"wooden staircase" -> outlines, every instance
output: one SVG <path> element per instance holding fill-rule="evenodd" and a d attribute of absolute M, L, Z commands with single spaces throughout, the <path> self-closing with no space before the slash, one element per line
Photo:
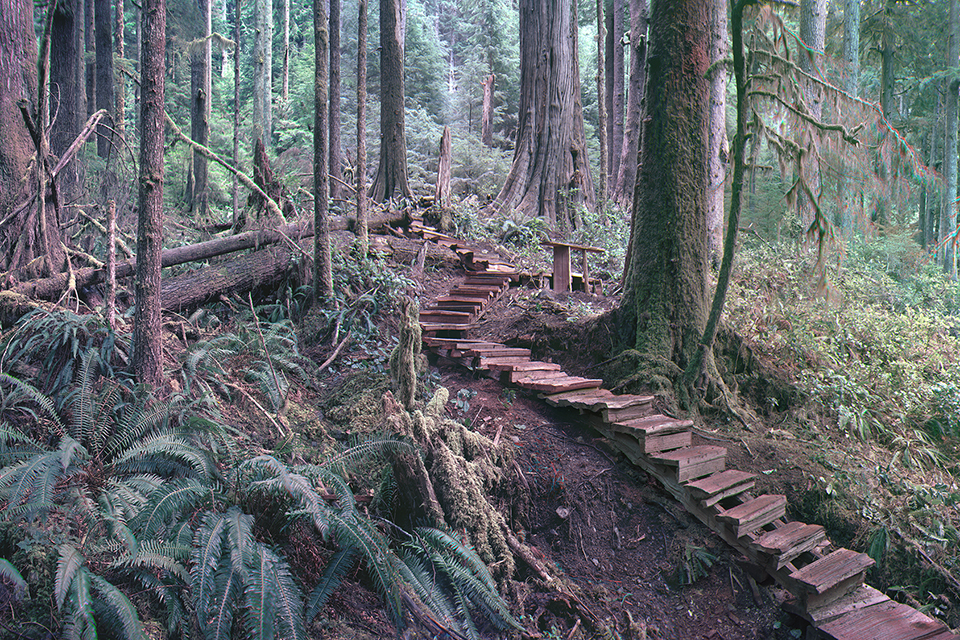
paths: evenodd
<path fill-rule="evenodd" d="M 568 375 L 557 364 L 532 360 L 530 351 L 493 342 L 467 339 L 464 335 L 493 301 L 498 300 L 516 276 L 511 266 L 492 258 L 486 259 L 502 271 L 478 270 L 420 312 L 424 345 L 439 355 L 505 383 L 536 393 L 549 405 L 578 411 L 583 421 L 603 434 L 629 461 L 657 478 L 664 488 L 690 512 L 795 596 L 783 606 L 810 623 L 807 637 L 840 640 L 944 640 L 957 638 L 944 624 L 898 602 L 864 584 L 865 573 L 875 562 L 864 554 L 832 546 L 821 526 L 785 521 L 787 501 L 784 495 L 754 495 L 756 474 L 726 468 L 726 447 L 695 443 L 692 422 L 654 413 L 651 395 L 617 395 L 601 387 L 602 380 Z M 474 260 L 478 252 L 469 253 L 451 238 L 448 245 Z"/>

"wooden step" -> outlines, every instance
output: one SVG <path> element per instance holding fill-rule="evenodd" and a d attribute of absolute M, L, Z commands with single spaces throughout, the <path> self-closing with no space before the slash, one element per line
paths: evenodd
<path fill-rule="evenodd" d="M 687 447 L 668 452 L 662 452 L 650 457 L 655 461 L 666 466 L 676 468 L 676 481 L 682 483 L 712 474 L 724 470 L 725 464 L 726 448 L 717 446 L 705 445 Z"/>
<path fill-rule="evenodd" d="M 641 395 L 625 394 L 623 395 L 616 395 L 612 398 L 603 400 L 600 404 L 600 409 L 615 410 L 624 409 L 639 406 L 649 406 L 654 398 L 653 396 Z"/>
<path fill-rule="evenodd" d="M 439 310 L 422 310 L 419 315 L 419 320 L 421 323 L 426 322 L 435 322 L 455 324 L 471 324 L 475 319 L 473 313 L 455 311 Z"/>
<path fill-rule="evenodd" d="M 840 598 L 821 607 L 807 611 L 800 606 L 799 600 L 789 600 L 784 603 L 784 609 L 790 613 L 806 619 L 816 626 L 838 618 L 851 612 L 891 600 L 886 595 L 865 584 L 854 589 Z"/>
<path fill-rule="evenodd" d="M 475 314 L 482 310 L 483 305 L 478 299 L 470 302 L 444 301 L 431 304 L 420 311 L 429 311 L 438 310 L 466 312 Z"/>
<path fill-rule="evenodd" d="M 606 389 L 597 388 L 595 389 L 579 390 L 561 393 L 540 395 L 548 405 L 559 407 L 571 407 L 588 410 L 593 410 L 600 402 L 617 397 L 612 392 Z"/>
<path fill-rule="evenodd" d="M 528 358 L 524 359 L 515 358 L 511 359 L 504 359 L 504 362 L 496 363 L 490 363 L 487 368 L 497 371 L 525 371 L 554 370 L 558 371 L 562 369 L 559 364 L 536 361 L 532 361 Z"/>
<path fill-rule="evenodd" d="M 945 625 L 906 605 L 890 600 L 852 611 L 831 621 L 824 623 L 818 627 L 820 631 L 837 640 L 932 640 L 936 638 L 951 637 L 942 635 L 948 630 Z"/>
<path fill-rule="evenodd" d="M 479 284 L 484 285 L 493 285 L 503 287 L 507 287 L 511 281 L 511 277 L 502 273 L 472 273 L 466 277 L 463 283 L 469 285 Z"/>
<path fill-rule="evenodd" d="M 421 328 L 423 332 L 454 331 L 463 331 L 470 327 L 470 324 L 447 323 L 427 322 L 421 322 Z"/>
<path fill-rule="evenodd" d="M 472 340 L 460 338 L 442 338 L 431 336 L 424 336 L 423 343 L 428 346 L 439 348 L 469 348 L 469 345 L 480 344 L 494 344 L 479 340 Z"/>
<path fill-rule="evenodd" d="M 650 402 L 653 397 L 645 396 L 636 396 L 637 401 L 631 403 L 627 401 L 619 406 L 601 408 L 601 415 L 603 420 L 610 423 L 619 422 L 640 418 L 650 413 Z"/>
<path fill-rule="evenodd" d="M 484 346 L 472 347 L 465 350 L 465 354 L 475 356 L 487 358 L 495 358 L 510 357 L 514 358 L 529 357 L 531 354 L 531 350 L 524 348 L 512 348 L 501 345 L 495 346 Z"/>
<path fill-rule="evenodd" d="M 730 524 L 734 529 L 736 537 L 740 538 L 759 529 L 764 526 L 784 516 L 786 509 L 786 497 L 782 495 L 762 495 L 736 507 L 725 511 L 716 516 L 718 521 Z"/>
<path fill-rule="evenodd" d="M 472 292 L 468 293 L 449 294 L 436 298 L 434 302 L 438 304 L 449 302 L 470 303 L 483 305 L 489 298 L 489 292 Z"/>
<path fill-rule="evenodd" d="M 543 379 L 547 379 L 566 376 L 567 374 L 561 370 L 557 369 L 555 370 L 539 370 L 515 371 L 505 372 L 506 380 L 512 384 L 517 384 L 520 380 L 529 379 L 528 381 Z"/>
<path fill-rule="evenodd" d="M 756 541 L 751 542 L 750 546 L 760 552 L 770 556 L 774 567 L 780 569 L 805 552 L 811 551 L 822 544 L 826 538 L 823 526 L 806 524 L 801 522 L 790 522 L 779 528 L 761 535 Z"/>
<path fill-rule="evenodd" d="M 866 570 L 876 564 L 868 555 L 842 548 L 790 574 L 790 579 L 795 582 L 802 606 L 808 610 L 819 607 L 836 600 L 862 584 Z"/>
<path fill-rule="evenodd" d="M 506 364 L 511 365 L 516 363 L 530 360 L 529 356 L 520 355 L 514 356 L 505 356 L 501 357 L 494 354 L 481 356 L 476 358 L 476 364 L 477 368 L 486 369 L 490 369 L 492 365 Z"/>
<path fill-rule="evenodd" d="M 475 285 L 458 284 L 451 288 L 450 293 L 453 295 L 461 295 L 465 293 L 486 293 L 492 297 L 493 296 L 503 291 L 502 287 L 491 285 L 483 285 L 479 284 Z"/>
<path fill-rule="evenodd" d="M 633 434 L 639 441 L 645 453 L 650 454 L 691 446 L 692 440 L 692 434 L 688 429 L 694 422 L 687 420 L 676 420 L 659 414 L 652 416 L 624 421 L 615 422 L 610 425 L 613 430 Z"/>
<path fill-rule="evenodd" d="M 602 383 L 602 380 L 596 379 L 590 379 L 573 376 L 568 376 L 564 378 L 561 377 L 533 382 L 528 382 L 523 384 L 517 383 L 523 388 L 535 391 L 556 393 L 573 390 L 599 387 Z"/>
<path fill-rule="evenodd" d="M 686 485 L 693 497 L 699 500 L 706 507 L 710 507 L 725 498 L 737 495 L 751 490 L 755 485 L 756 474 L 730 469 L 690 483 Z"/>

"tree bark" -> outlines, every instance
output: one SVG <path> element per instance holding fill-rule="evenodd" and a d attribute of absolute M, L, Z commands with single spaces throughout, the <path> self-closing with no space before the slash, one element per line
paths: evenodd
<path fill-rule="evenodd" d="M 609 169 L 607 189 L 613 191 L 615 178 L 618 174 L 624 130 L 624 54 L 621 40 L 624 33 L 623 22 L 624 9 L 623 0 L 609 0 L 607 7 L 606 61 L 606 79 L 607 133 L 607 149 Z"/>
<path fill-rule="evenodd" d="M 209 124 L 211 109 L 210 105 L 212 85 L 211 81 L 212 51 L 210 36 L 212 32 L 212 0 L 200 0 L 200 10 L 204 18 L 203 37 L 192 43 L 189 49 L 191 68 L 191 140 L 205 147 L 209 146 Z M 205 219 L 208 214 L 208 160 L 202 153 L 193 153 L 193 192 L 189 194 L 190 210 L 196 212 L 201 219 Z"/>
<path fill-rule="evenodd" d="M 253 133 L 254 143 L 258 137 L 263 140 L 265 145 L 269 147 L 271 143 L 272 89 L 272 3 L 268 0 L 255 0 L 255 19 L 256 23 L 254 43 L 253 62 L 254 85 L 253 90 L 253 108 L 254 112 Z"/>
<path fill-rule="evenodd" d="M 679 0 L 655 3 L 653 8 L 648 66 L 648 100 L 637 190 L 633 208 L 633 235 L 623 297 L 618 311 L 623 344 L 658 362 L 672 362 L 682 370 L 689 364 L 697 349 L 705 324 L 707 279 L 706 204 L 709 85 L 706 74 L 710 61 L 710 4 L 704 0 Z"/>
<path fill-rule="evenodd" d="M 164 167 L 164 74 L 166 19 L 166 0 L 144 0 L 142 12 L 141 91 L 140 123 L 141 127 L 140 171 L 138 201 L 137 261 L 135 294 L 137 303 L 133 331 L 133 368 L 139 382 L 156 387 L 162 382 L 161 325 L 161 265 Z"/>
<path fill-rule="evenodd" d="M 96 56 L 96 105 L 98 110 L 103 109 L 113 114 L 115 108 L 114 87 L 112 25 L 110 0 L 94 0 L 95 18 Z M 111 124 L 103 123 L 98 127 L 97 136 L 97 148 L 99 157 L 107 157 L 111 148 L 112 140 Z"/>
<path fill-rule="evenodd" d="M 493 96 L 494 90 L 495 74 L 491 73 L 482 80 L 483 96 L 481 126 L 481 141 L 484 146 L 489 147 L 493 147 L 492 119 L 493 121 Z"/>
<path fill-rule="evenodd" d="M 84 0 L 84 43 L 85 89 L 86 117 L 90 118 L 96 110 L 96 79 L 95 44 L 95 17 L 94 0 Z"/>
<path fill-rule="evenodd" d="M 860 66 L 859 54 L 860 40 L 860 0 L 844 0 L 844 38 L 843 42 L 844 78 L 844 89 L 852 96 L 858 96 L 859 88 Z"/>
<path fill-rule="evenodd" d="M 597 26 L 597 71 L 596 78 L 598 118 L 598 134 L 600 150 L 599 166 L 600 170 L 598 194 L 600 211 L 603 212 L 608 192 L 607 185 L 609 172 L 608 167 L 607 122 L 605 56 L 605 24 L 602 0 L 596 0 Z"/>
<path fill-rule="evenodd" d="M 412 194 L 408 185 L 404 120 L 404 59 L 406 7 L 405 0 L 380 0 L 381 89 L 381 141 L 378 171 L 369 192 L 370 198 L 377 202 L 384 202 L 395 197 L 410 198 Z"/>
<path fill-rule="evenodd" d="M 627 104 L 626 124 L 619 168 L 614 189 L 611 198 L 624 210 L 631 210 L 636 180 L 642 132 L 641 120 L 643 109 L 646 84 L 647 28 L 646 26 L 647 9 L 646 0 L 630 0 L 631 24 L 630 47 L 630 83 Z"/>
<path fill-rule="evenodd" d="M 806 74 L 815 78 L 822 78 L 821 70 L 825 44 L 826 0 L 801 0 L 800 17 L 800 38 L 806 49 L 800 52 L 798 58 L 799 66 Z M 808 125 L 802 132 L 805 150 L 804 157 L 804 176 L 810 193 L 819 200 L 822 186 L 819 153 L 821 131 Z M 817 120 L 821 120 L 824 100 L 824 89 L 820 83 L 802 77 L 801 84 L 804 89 L 804 97 L 811 116 Z M 799 197 L 798 201 L 803 226 L 807 228 L 813 223 L 816 207 L 805 197 Z"/>
<path fill-rule="evenodd" d="M 233 33 L 235 42 L 233 60 L 234 83 L 233 104 L 233 138 L 232 161 L 235 168 L 239 169 L 239 140 L 240 118 L 240 64 L 241 42 L 240 34 L 241 12 L 241 0 L 235 0 L 235 7 Z M 239 177 L 235 174 L 233 178 L 232 223 L 234 230 L 238 230 L 242 225 L 239 198 Z"/>
<path fill-rule="evenodd" d="M 282 22 L 283 26 L 282 73 L 282 81 L 281 100 L 283 104 L 287 104 L 289 97 L 289 70 L 290 48 L 290 0 L 283 0 L 283 5 Z"/>
<path fill-rule="evenodd" d="M 366 255 L 369 250 L 366 175 L 367 156 L 366 145 L 366 107 L 367 93 L 366 88 L 367 72 L 366 68 L 367 60 L 367 0 L 359 0 L 358 15 L 357 88 L 357 155 L 356 178 L 356 207 L 357 225 L 362 255 Z"/>
<path fill-rule="evenodd" d="M 710 115 L 708 153 L 707 230 L 708 238 L 708 248 L 712 262 L 718 265 L 722 256 L 725 182 L 728 151 L 726 128 L 726 100 L 727 74 L 724 62 L 728 55 L 727 39 L 728 35 L 727 7 L 725 2 L 713 1 L 711 5 L 712 18 L 711 25 L 711 75 Z"/>
<path fill-rule="evenodd" d="M 334 200 L 343 198 L 343 174 L 342 170 L 343 156 L 341 145 L 341 36 L 341 0 L 330 0 L 329 61 L 329 127 L 328 164 L 330 199 Z"/>
<path fill-rule="evenodd" d="M 314 188 L 314 263 L 313 276 L 314 296 L 318 301 L 333 294 L 332 265 L 329 222 L 329 190 L 327 168 L 328 151 L 327 144 L 328 113 L 327 94 L 329 80 L 327 67 L 329 56 L 328 23 L 322 2 L 315 2 L 313 15 L 314 25 L 315 59 L 314 92 L 314 151 L 313 166 Z"/>
<path fill-rule="evenodd" d="M 451 135 L 450 128 L 445 125 L 440 144 L 438 164 L 438 174 L 435 189 L 435 205 L 442 209 L 447 208 L 450 203 L 451 157 Z"/>
<path fill-rule="evenodd" d="M 81 44 L 82 22 L 82 0 L 58 0 L 52 22 L 50 74 L 51 90 L 51 109 L 58 113 L 50 134 L 51 151 L 59 158 L 64 154 L 79 134 L 83 117 L 82 84 L 77 83 L 82 77 L 82 51 Z M 80 184 L 80 164 L 72 160 L 59 174 L 58 186 L 61 199 L 69 201 L 78 195 Z"/>
<path fill-rule="evenodd" d="M 123 143 L 125 136 L 125 86 L 124 72 L 117 74 L 115 92 L 114 128 L 119 142 Z M 115 0 L 114 46 L 116 58 L 122 61 L 124 57 L 124 0 Z"/>
<path fill-rule="evenodd" d="M 944 211 L 941 215 L 940 239 L 944 244 L 944 270 L 953 281 L 957 281 L 957 264 L 956 257 L 957 239 L 956 235 L 957 223 L 957 189 L 958 181 L 957 172 L 958 150 L 958 91 L 960 91 L 960 82 L 952 79 L 948 80 L 945 113 L 944 182 L 944 195 L 941 200 Z M 960 0 L 950 0 L 950 12 L 946 67 L 955 70 L 960 62 Z"/>
<path fill-rule="evenodd" d="M 516 210 L 524 216 L 543 216 L 551 229 L 567 211 L 567 202 L 582 203 L 592 209 L 594 205 L 594 189 L 584 136 L 577 46 L 577 26 L 571 0 L 521 0 L 520 11 L 521 88 L 518 134 L 512 167 L 503 187 L 491 206 L 500 211 Z"/>

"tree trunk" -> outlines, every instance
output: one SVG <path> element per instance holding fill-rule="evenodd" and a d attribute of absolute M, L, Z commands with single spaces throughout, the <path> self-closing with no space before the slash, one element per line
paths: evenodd
<path fill-rule="evenodd" d="M 607 190 L 613 191 L 615 178 L 619 172 L 620 156 L 624 131 L 624 54 L 621 40 L 624 33 L 623 21 L 624 11 L 623 0 L 609 0 L 606 24 L 607 28 L 606 41 L 606 79 L 607 133 L 607 151 L 609 168 Z"/>
<path fill-rule="evenodd" d="M 801 0 L 800 19 L 800 38 L 806 48 L 799 53 L 798 60 L 801 70 L 813 78 L 822 78 L 821 70 L 825 43 L 826 0 Z M 819 152 L 821 132 L 813 127 L 807 127 L 802 134 L 805 148 L 803 173 L 810 193 L 819 200 L 822 185 L 820 168 Z M 804 97 L 811 116 L 819 121 L 822 117 L 824 90 L 820 83 L 802 77 L 801 84 L 804 88 Z M 801 209 L 801 222 L 805 229 L 814 221 L 816 207 L 804 197 L 799 197 L 798 202 Z"/>
<path fill-rule="evenodd" d="M 957 80 L 948 79 L 945 112 L 945 146 L 943 155 L 944 159 L 944 195 L 941 199 L 944 211 L 941 215 L 940 239 L 944 244 L 944 270 L 953 281 L 957 280 L 956 250 L 957 246 L 956 232 L 957 224 L 957 189 L 958 181 L 957 172 L 958 150 L 958 93 L 960 85 Z M 950 0 L 950 13 L 946 68 L 954 71 L 960 62 L 960 0 Z"/>
<path fill-rule="evenodd" d="M 84 0 L 84 49 L 86 115 L 88 119 L 96 110 L 96 73 L 95 50 L 95 19 L 94 0 Z"/>
<path fill-rule="evenodd" d="M 641 120 L 643 109 L 646 80 L 647 29 L 646 25 L 647 9 L 646 0 L 630 0 L 631 24 L 630 45 L 631 49 L 630 60 L 630 84 L 627 103 L 626 125 L 619 168 L 614 189 L 611 198 L 622 208 L 629 211 L 632 207 L 638 164 L 638 155 L 641 143 L 642 129 Z"/>
<path fill-rule="evenodd" d="M 271 138 L 272 90 L 272 3 L 268 0 L 255 0 L 255 21 L 256 21 L 253 58 L 253 111 L 254 115 L 253 130 L 254 143 L 258 137 L 263 140 L 266 146 L 270 146 Z"/>
<path fill-rule="evenodd" d="M 558 219 L 566 213 L 566 202 L 581 203 L 592 209 L 594 205 L 594 188 L 585 143 L 580 88 L 577 42 L 577 26 L 571 0 L 520 0 L 521 88 L 518 133 L 512 167 L 503 187 L 491 206 L 502 211 L 515 210 L 526 216 L 543 216 L 551 229 L 556 227 Z"/>
<path fill-rule="evenodd" d="M 232 161 L 235 168 L 239 169 L 240 94 L 240 64 L 241 42 L 240 34 L 241 14 L 241 0 L 235 0 L 235 7 L 233 31 L 235 45 L 233 57 L 234 89 L 233 96 L 233 138 Z M 241 216 L 239 198 L 239 177 L 235 174 L 233 178 L 232 225 L 234 230 L 240 229 L 243 223 Z"/>
<path fill-rule="evenodd" d="M 114 128 L 119 141 L 123 143 L 125 136 L 125 81 L 123 72 L 117 73 L 115 92 Z M 115 0 L 115 17 L 114 32 L 115 54 L 118 60 L 122 61 L 124 57 L 124 0 Z"/>
<path fill-rule="evenodd" d="M 600 151 L 599 166 L 600 172 L 598 190 L 600 215 L 603 215 L 608 192 L 607 186 L 608 178 L 608 164 L 607 125 L 605 55 L 605 24 L 602 0 L 596 0 L 597 26 L 597 72 L 596 76 L 598 119 L 598 134 Z"/>
<path fill-rule="evenodd" d="M 46 186 L 47 180 L 36 180 L 38 168 L 33 160 L 39 150 L 27 128 L 18 101 L 25 101 L 27 115 L 35 127 L 40 119 L 34 105 L 38 102 L 37 44 L 33 20 L 33 4 L 22 0 L 0 0 L 0 77 L 3 81 L 0 97 L 0 215 L 6 222 L 0 230 L 0 271 L 12 272 L 4 277 L 35 277 L 49 274 L 60 268 L 63 256 L 58 219 L 54 207 L 46 206 L 48 193 L 38 192 L 40 182 Z"/>
<path fill-rule="evenodd" d="M 96 72 L 96 105 L 98 110 L 103 109 L 112 113 L 115 107 L 114 94 L 113 52 L 111 8 L 110 0 L 95 0 Z M 112 142 L 111 124 L 103 123 L 98 127 L 97 136 L 97 148 L 99 157 L 107 157 L 110 151 Z"/>
<path fill-rule="evenodd" d="M 212 87 L 211 80 L 212 54 L 210 37 L 212 30 L 212 0 L 200 0 L 200 10 L 204 18 L 204 31 L 201 39 L 192 43 L 189 49 L 191 68 L 191 140 L 205 147 L 209 146 L 209 122 L 211 110 L 210 104 Z M 196 212 L 202 221 L 208 214 L 208 160 L 203 154 L 193 153 L 193 191 L 189 195 L 190 210 Z"/>
<path fill-rule="evenodd" d="M 329 58 L 328 21 L 322 2 L 315 2 L 313 15 L 314 23 L 315 61 L 314 90 L 315 94 L 314 111 L 314 151 L 313 166 L 314 188 L 314 258 L 313 281 L 315 299 L 320 300 L 333 294 L 331 247 L 330 243 L 327 160 L 328 107 L 327 96 L 329 78 L 327 66 Z"/>
<path fill-rule="evenodd" d="M 859 52 L 860 40 L 860 0 L 844 0 L 844 38 L 843 42 L 844 78 L 844 88 L 851 96 L 858 97 L 860 70 Z"/>
<path fill-rule="evenodd" d="M 707 150 L 710 88 L 706 74 L 710 61 L 710 3 L 703 0 L 677 0 L 670 2 L 654 2 L 648 63 L 647 109 L 637 190 L 633 208 L 633 239 L 618 318 L 624 343 L 655 362 L 672 362 L 683 370 L 696 352 L 706 321 L 707 258 L 706 223 Z"/>
<path fill-rule="evenodd" d="M 381 89 L 381 144 L 378 171 L 368 194 L 375 202 L 384 202 L 397 196 L 411 198 L 407 175 L 405 131 L 404 126 L 404 53 L 406 0 L 380 0 Z"/>
<path fill-rule="evenodd" d="M 710 115 L 708 150 L 707 231 L 708 237 L 708 248 L 711 260 L 715 264 L 719 264 L 723 249 L 724 196 L 728 149 L 726 130 L 726 99 L 727 77 L 726 66 L 722 63 L 728 56 L 728 24 L 726 3 L 714 1 L 711 5 L 711 62 L 712 74 L 711 78 Z"/>
<path fill-rule="evenodd" d="M 357 155 L 356 178 L 356 203 L 358 232 L 361 248 L 361 255 L 366 256 L 369 248 L 368 236 L 366 174 L 367 155 L 366 148 L 366 105 L 367 95 L 366 88 L 367 72 L 366 68 L 367 60 L 367 0 L 359 0 L 358 15 L 357 88 Z"/>
<path fill-rule="evenodd" d="M 289 96 L 289 70 L 290 48 L 290 0 L 283 0 L 283 5 L 282 21 L 283 25 L 282 74 L 282 81 L 281 100 L 284 105 L 288 104 Z"/>
<path fill-rule="evenodd" d="M 341 145 L 341 104 L 340 100 L 341 94 L 341 4 L 340 0 L 330 0 L 330 13 L 329 20 L 330 24 L 329 39 L 330 54 L 329 81 L 329 156 L 328 163 L 330 199 L 335 200 L 344 198 L 343 185 L 343 174 L 342 170 L 343 156 Z"/>
<path fill-rule="evenodd" d="M 483 145 L 487 147 L 493 147 L 493 141 L 492 125 L 493 115 L 493 101 L 495 74 L 491 73 L 481 82 L 483 89 L 483 99 L 481 129 L 481 140 Z"/>
<path fill-rule="evenodd" d="M 445 126 L 440 143 L 439 157 L 438 162 L 438 174 L 435 189 L 435 205 L 442 210 L 448 207 L 450 203 L 451 155 L 451 133 L 449 127 Z"/>
<path fill-rule="evenodd" d="M 59 158 L 64 154 L 79 134 L 83 118 L 82 85 L 77 83 L 82 76 L 82 51 L 81 47 L 82 9 L 81 0 L 58 0 L 52 22 L 50 71 L 51 93 L 51 109 L 57 113 L 50 136 L 51 151 Z M 78 194 L 80 183 L 80 163 L 72 160 L 59 174 L 58 184 L 59 194 L 63 201 L 72 201 Z"/>
<path fill-rule="evenodd" d="M 161 266 L 164 164 L 164 68 L 165 58 L 166 0 L 144 0 L 142 11 L 141 96 L 140 124 L 141 128 L 140 169 L 138 201 L 139 216 L 137 237 L 136 300 L 132 341 L 134 350 L 132 364 L 139 382 L 156 387 L 162 382 L 161 321 Z"/>

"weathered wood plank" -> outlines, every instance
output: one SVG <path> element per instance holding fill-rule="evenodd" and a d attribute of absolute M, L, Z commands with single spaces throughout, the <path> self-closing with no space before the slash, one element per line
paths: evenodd
<path fill-rule="evenodd" d="M 605 399 L 615 397 L 613 393 L 606 389 L 599 388 L 597 389 L 581 390 L 554 394 L 545 394 L 540 396 L 550 405 L 563 407 L 568 406 L 574 406 L 573 403 L 577 403 L 576 408 L 591 408 L 595 403 Z"/>
<path fill-rule="evenodd" d="M 559 370 L 544 370 L 522 371 L 512 371 L 506 373 L 508 381 L 512 384 L 516 384 L 520 381 L 525 379 L 531 382 L 535 380 L 556 378 L 566 376 L 565 372 Z"/>
<path fill-rule="evenodd" d="M 599 408 L 604 409 L 622 409 L 637 406 L 645 406 L 650 405 L 655 396 L 625 394 L 623 395 L 616 395 L 612 398 L 606 399 L 599 404 Z"/>
<path fill-rule="evenodd" d="M 791 574 L 790 577 L 804 590 L 811 593 L 822 594 L 852 576 L 861 573 L 875 564 L 874 560 L 865 554 L 841 548 Z"/>
<path fill-rule="evenodd" d="M 786 497 L 782 495 L 763 495 L 718 514 L 717 519 L 722 522 L 727 522 L 734 527 L 738 538 L 755 531 L 785 515 L 786 505 Z"/>
<path fill-rule="evenodd" d="M 724 469 L 726 452 L 726 448 L 709 445 L 700 445 L 667 452 L 660 452 L 651 456 L 654 461 L 669 467 L 676 467 L 676 480 L 681 483 L 709 475 Z"/>
<path fill-rule="evenodd" d="M 822 624 L 819 629 L 837 640 L 923 640 L 942 633 L 946 628 L 943 624 L 906 605 L 891 601 L 887 601 L 849 613 L 834 620 Z"/>
<path fill-rule="evenodd" d="M 800 522 L 790 522 L 774 531 L 765 533 L 752 544 L 758 551 L 769 554 L 777 564 L 777 568 L 781 568 L 805 552 L 810 551 L 821 545 L 826 537 L 823 527 L 818 525 L 811 525 Z"/>
<path fill-rule="evenodd" d="M 512 348 L 501 345 L 485 345 L 483 346 L 470 347 L 465 350 L 466 355 L 480 356 L 486 358 L 498 358 L 509 357 L 516 358 L 529 357 L 531 353 L 530 349 L 520 348 Z"/>
<path fill-rule="evenodd" d="M 495 371 L 525 371 L 548 370 L 561 370 L 560 364 L 550 363 L 539 361 L 532 361 L 528 359 L 504 359 L 504 362 L 494 363 L 489 363 L 488 368 Z"/>
<path fill-rule="evenodd" d="M 810 610 L 805 609 L 799 600 L 790 600 L 784 603 L 784 607 L 788 612 L 801 617 L 816 625 L 820 625 L 855 611 L 891 600 L 886 595 L 867 585 L 862 585 L 842 597 L 824 606 Z"/>
<path fill-rule="evenodd" d="M 692 496 L 700 500 L 704 507 L 711 507 L 726 498 L 744 493 L 754 488 L 756 475 L 738 470 L 731 469 L 688 484 Z"/>
<path fill-rule="evenodd" d="M 535 391 L 556 393 L 581 389 L 598 387 L 602 384 L 602 380 L 596 379 L 590 379 L 573 376 L 565 378 L 558 378 L 531 383 L 518 384 L 518 386 Z"/>
<path fill-rule="evenodd" d="M 677 420 L 663 415 L 657 414 L 628 420 L 616 421 L 619 426 L 640 432 L 646 435 L 666 435 L 670 433 L 675 433 L 683 431 L 694 425 L 692 420 Z"/>

